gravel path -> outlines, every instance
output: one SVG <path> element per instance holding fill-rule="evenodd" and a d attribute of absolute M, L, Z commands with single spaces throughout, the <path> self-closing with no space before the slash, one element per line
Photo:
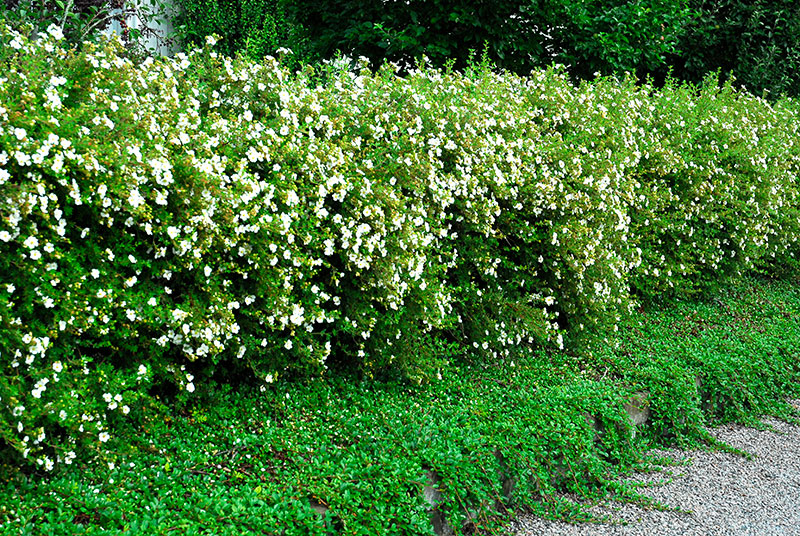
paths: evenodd
<path fill-rule="evenodd" d="M 672 482 L 641 490 L 644 494 L 681 511 L 656 511 L 630 505 L 592 506 L 592 511 L 611 515 L 615 519 L 630 524 L 586 524 L 574 525 L 522 515 L 511 525 L 509 535 L 518 536 L 732 536 L 800 536 L 800 426 L 791 425 L 768 417 L 764 422 L 774 427 L 776 431 L 765 431 L 731 425 L 712 430 L 713 435 L 733 446 L 754 454 L 756 458 L 749 460 L 729 453 L 696 451 L 688 453 L 676 450 L 660 451 L 676 460 L 685 460 L 690 464 L 667 468 L 674 474 Z M 635 475 L 632 480 L 644 482 L 664 480 L 665 474 Z"/>

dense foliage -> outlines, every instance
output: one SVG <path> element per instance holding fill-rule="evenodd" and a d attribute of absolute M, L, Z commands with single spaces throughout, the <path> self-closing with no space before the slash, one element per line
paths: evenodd
<path fill-rule="evenodd" d="M 178 36 L 185 45 L 203 45 L 206 36 L 214 34 L 222 38 L 218 51 L 231 57 L 243 53 L 253 59 L 260 59 L 268 55 L 275 55 L 279 49 L 286 49 L 291 51 L 290 65 L 313 62 L 317 58 L 303 28 L 287 15 L 287 7 L 293 3 L 286 0 L 247 0 L 243 1 L 217 0 L 177 0 L 179 10 L 174 20 Z"/>
<path fill-rule="evenodd" d="M 526 75 L 531 69 L 556 63 L 565 64 L 573 77 L 590 80 L 595 74 L 634 73 L 641 77 L 650 76 L 662 83 L 667 75 L 700 84 L 710 72 L 720 71 L 725 79 L 731 73 L 739 83 L 760 96 L 765 89 L 773 100 L 785 93 L 797 97 L 800 86 L 800 5 L 791 0 L 694 0 L 684 1 L 642 0 L 588 0 L 556 1 L 504 0 L 464 1 L 418 0 L 403 2 L 332 0 L 300 0 L 289 5 L 290 17 L 305 27 L 319 56 L 331 58 L 337 50 L 353 56 L 366 55 L 376 66 L 387 60 L 410 66 L 425 55 L 436 67 L 453 63 L 459 70 L 467 65 L 471 55 L 484 53 L 500 67 Z"/>
<path fill-rule="evenodd" d="M 693 82 L 701 81 L 709 71 L 720 70 L 724 76 L 733 75 L 737 82 L 759 96 L 765 91 L 773 99 L 785 94 L 796 97 L 800 96 L 800 4 L 792 0 L 692 0 L 690 4 L 697 15 L 686 28 L 678 46 L 681 54 L 667 58 L 666 66 L 672 67 L 674 76 Z"/>
<path fill-rule="evenodd" d="M 354 56 L 367 56 L 378 66 L 385 60 L 411 65 L 424 55 L 437 67 L 454 60 L 457 68 L 465 68 L 471 54 L 486 52 L 491 60 L 501 67 L 526 75 L 534 66 L 546 66 L 555 61 L 572 67 L 573 74 L 590 78 L 596 71 L 601 73 L 646 71 L 661 66 L 666 54 L 671 52 L 689 19 L 685 2 L 657 0 L 609 1 L 588 0 L 571 2 L 556 1 L 502 0 L 467 1 L 419 0 L 404 2 L 333 0 L 301 0 L 290 3 L 290 14 L 309 31 L 312 43 L 323 57 L 330 57 L 338 50 Z"/>
<path fill-rule="evenodd" d="M 792 0 L 547 0 L 490 0 L 472 1 L 415 0 L 408 2 L 333 0 L 175 0 L 176 10 L 165 0 L 110 3 L 98 0 L 4 0 L 0 5 L 0 16 L 15 24 L 28 23 L 42 33 L 52 23 L 59 25 L 70 43 L 77 44 L 87 39 L 96 40 L 112 20 L 121 24 L 127 45 L 133 49 L 141 36 L 156 36 L 161 43 L 185 47 L 202 45 L 206 35 L 215 34 L 222 38 L 218 51 L 227 55 L 243 54 L 255 60 L 284 49 L 293 51 L 283 62 L 294 70 L 302 65 L 335 58 L 338 53 L 369 58 L 374 68 L 388 60 L 410 68 L 424 56 L 432 66 L 466 68 L 473 57 L 483 56 L 500 67 L 526 76 L 533 68 L 562 63 L 574 79 L 592 79 L 597 72 L 604 75 L 634 73 L 641 79 L 651 76 L 659 86 L 669 77 L 700 84 L 709 73 L 719 71 L 724 81 L 732 75 L 736 85 L 774 101 L 782 95 L 800 96 L 800 5 Z M 168 19 L 175 25 L 171 35 L 160 34 L 154 23 Z M 134 18 L 140 21 L 129 29 L 124 21 Z"/>
<path fill-rule="evenodd" d="M 791 100 L 774 105 L 711 80 L 700 89 L 672 84 L 659 91 L 630 79 L 603 78 L 576 87 L 562 70 L 540 70 L 525 78 L 475 69 L 460 75 L 423 67 L 398 78 L 393 69 L 290 73 L 269 57 L 263 64 L 220 56 L 209 47 L 135 66 L 115 43 L 65 50 L 55 27 L 35 42 L 9 28 L 2 31 L 0 95 L 0 366 L 0 430 L 5 446 L 48 469 L 84 450 L 104 453 L 114 428 L 139 417 L 166 381 L 184 401 L 217 370 L 251 371 L 265 386 L 284 376 L 323 374 L 334 362 L 370 374 L 394 370 L 416 381 L 434 378 L 445 360 L 470 353 L 491 362 L 515 360 L 542 344 L 560 346 L 570 337 L 612 328 L 646 296 L 690 293 L 754 268 L 783 270 L 795 268 L 798 231 L 798 109 Z"/>

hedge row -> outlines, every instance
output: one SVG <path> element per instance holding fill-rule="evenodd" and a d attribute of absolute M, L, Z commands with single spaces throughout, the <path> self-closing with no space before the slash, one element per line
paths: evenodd
<path fill-rule="evenodd" d="M 508 361 L 540 344 L 564 345 L 565 336 L 612 328 L 645 297 L 692 292 L 752 269 L 795 270 L 798 232 L 799 109 L 792 100 L 771 104 L 710 80 L 700 88 L 671 84 L 662 90 L 606 77 L 574 87 L 561 69 L 541 70 L 525 78 L 478 68 L 459 74 L 422 67 L 400 79 L 389 64 L 380 70 L 289 73 L 271 58 L 261 64 L 217 55 L 211 45 L 172 59 L 130 63 L 118 43 L 87 44 L 80 53 L 62 46 L 57 28 L 35 42 L 5 27 L 0 32 L 0 367 L 0 433 L 8 449 L 48 469 L 85 451 L 108 453 L 113 431 L 143 416 L 156 386 L 172 384 L 183 401 L 216 370 L 249 368 L 265 385 L 284 375 L 320 375 L 334 361 L 370 374 L 393 369 L 417 381 L 434 378 L 442 360 L 471 353 Z"/>

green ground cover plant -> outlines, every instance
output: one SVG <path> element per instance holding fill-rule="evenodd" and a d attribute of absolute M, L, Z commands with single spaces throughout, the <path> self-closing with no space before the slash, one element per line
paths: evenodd
<path fill-rule="evenodd" d="M 791 99 L 772 104 L 710 78 L 702 87 L 671 84 L 660 90 L 631 79 L 603 78 L 574 85 L 562 68 L 542 70 L 523 78 L 478 65 L 461 74 L 422 66 L 401 78 L 389 63 L 378 71 L 323 68 L 292 74 L 271 57 L 261 63 L 217 54 L 212 36 L 206 47 L 168 59 L 131 63 L 118 42 L 88 43 L 79 51 L 64 45 L 62 32 L 54 26 L 37 41 L 3 26 L 0 53 L 0 306 L 0 430 L 4 458 L 50 471 L 82 457 L 113 462 L 120 439 L 140 425 L 161 396 L 180 406 L 210 389 L 213 381 L 255 379 L 265 391 L 278 380 L 322 376 L 333 370 L 348 370 L 366 378 L 400 376 L 417 383 L 436 380 L 442 368 L 471 356 L 490 366 L 522 361 L 539 348 L 584 348 L 585 340 L 612 332 L 642 302 L 666 295 L 687 296 L 754 270 L 783 275 L 796 273 L 798 225 L 798 107 Z"/>
<path fill-rule="evenodd" d="M 203 534 L 432 534 L 430 505 L 422 499 L 429 472 L 435 471 L 443 498 L 437 509 L 454 528 L 498 529 L 517 510 L 524 507 L 542 515 L 579 520 L 589 518 L 566 494 L 583 501 L 610 499 L 648 504 L 635 489 L 616 483 L 631 470 L 654 470 L 661 461 L 646 455 L 647 448 L 658 445 L 711 446 L 705 425 L 734 421 L 754 423 L 762 412 L 796 419 L 785 398 L 800 395 L 800 285 L 797 281 L 748 278 L 709 297 L 662 303 L 625 322 L 618 333 L 589 361 L 568 351 L 541 351 L 519 361 L 486 367 L 455 363 L 442 369 L 440 380 L 420 387 L 408 381 L 355 380 L 339 375 L 305 382 L 279 380 L 268 389 L 220 387 L 209 391 L 204 400 L 182 411 L 146 412 L 142 433 L 129 435 L 131 450 L 119 452 L 114 464 L 90 467 L 77 462 L 47 479 L 45 473 L 5 472 L 0 490 L 0 531 L 6 534 L 117 534 L 123 532 Z M 633 437 L 622 404 L 630 394 L 648 391 L 653 419 Z M 515 483 L 511 491 L 501 488 L 509 479 Z M 317 513 L 323 504 L 327 510 L 324 518 Z"/>

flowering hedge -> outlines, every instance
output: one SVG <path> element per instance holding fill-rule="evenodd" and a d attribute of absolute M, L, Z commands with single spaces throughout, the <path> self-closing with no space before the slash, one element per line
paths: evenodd
<path fill-rule="evenodd" d="M 664 89 L 604 78 L 575 87 L 560 69 L 536 71 L 526 78 L 480 70 L 457 74 L 422 67 L 400 79 L 393 69 L 289 73 L 271 58 L 262 64 L 219 56 L 210 45 L 185 55 L 133 65 L 116 42 L 85 46 L 81 52 L 65 49 L 55 28 L 35 42 L 9 29 L 0 30 L 0 340 L 0 433 L 7 449 L 49 470 L 87 451 L 109 456 L 114 431 L 143 415 L 153 387 L 169 383 L 184 400 L 219 367 L 246 367 L 267 384 L 284 375 L 321 375 L 333 359 L 371 374 L 393 368 L 416 380 L 435 376 L 439 360 L 469 352 L 507 360 L 539 343 L 563 346 L 565 335 L 613 327 L 644 296 L 704 289 L 721 277 L 754 268 L 794 269 L 798 231 L 798 108 L 790 100 L 775 105 L 710 81 L 701 88 L 669 86 Z"/>

